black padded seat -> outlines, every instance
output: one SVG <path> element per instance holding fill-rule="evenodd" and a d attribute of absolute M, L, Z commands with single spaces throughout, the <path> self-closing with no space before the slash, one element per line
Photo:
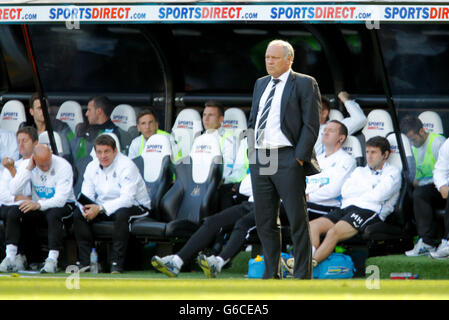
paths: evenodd
<path fill-rule="evenodd" d="M 136 220 L 132 223 L 131 228 L 131 233 L 135 236 L 139 238 L 144 238 L 150 236 L 156 238 L 163 238 L 165 234 L 166 223 L 157 221 L 157 220 L 147 217 Z"/>
<path fill-rule="evenodd" d="M 162 198 L 160 204 L 161 218 L 166 224 L 164 237 L 160 239 L 161 241 L 176 238 L 187 238 L 196 231 L 204 218 L 214 213 L 216 204 L 215 199 L 218 186 L 222 179 L 222 158 L 220 148 L 217 139 L 212 135 L 207 134 L 197 138 L 193 144 L 191 156 L 183 159 L 176 164 L 175 168 L 176 180 L 174 184 Z M 147 232 L 145 232 L 145 236 L 150 238 L 159 237 L 161 228 L 160 222 L 146 223 Z"/>

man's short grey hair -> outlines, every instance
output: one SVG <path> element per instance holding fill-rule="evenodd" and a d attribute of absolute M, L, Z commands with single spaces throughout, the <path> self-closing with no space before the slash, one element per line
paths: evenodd
<path fill-rule="evenodd" d="M 279 46 L 283 47 L 285 53 L 285 57 L 286 59 L 290 56 L 292 57 L 292 61 L 293 63 L 294 55 L 294 50 L 292 46 L 289 42 L 282 40 L 274 40 L 269 43 L 267 48 L 271 46 Z"/>

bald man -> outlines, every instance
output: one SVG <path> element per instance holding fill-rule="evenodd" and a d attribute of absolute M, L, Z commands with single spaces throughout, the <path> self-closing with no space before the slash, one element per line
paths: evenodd
<path fill-rule="evenodd" d="M 24 222 L 31 222 L 34 226 L 43 222 L 48 224 L 48 242 L 49 254 L 40 272 L 45 273 L 56 273 L 59 254 L 63 247 L 63 219 L 70 215 L 74 208 L 75 199 L 73 191 L 73 173 L 71 165 L 65 159 L 53 154 L 47 145 L 39 144 L 34 149 L 33 153 L 27 165 L 21 166 L 17 171 L 14 181 L 11 181 L 10 188 L 12 196 L 20 193 L 24 186 L 31 183 L 32 189 L 32 199 L 24 201 L 8 210 L 6 218 L 6 256 L 0 265 L 0 272 L 17 272 L 18 264 L 16 260 L 21 233 L 21 227 Z"/>

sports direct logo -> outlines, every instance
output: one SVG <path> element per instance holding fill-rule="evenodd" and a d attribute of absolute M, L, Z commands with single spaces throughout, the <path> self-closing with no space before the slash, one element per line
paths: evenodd
<path fill-rule="evenodd" d="M 112 122 L 117 123 L 121 123 L 126 124 L 128 121 L 128 117 L 123 115 L 116 115 L 114 116 L 113 117 Z"/>
<path fill-rule="evenodd" d="M 64 121 L 70 120 L 74 120 L 75 116 L 75 114 L 74 113 L 64 112 L 62 112 L 60 117 L 59 120 Z"/>
<path fill-rule="evenodd" d="M 399 150 L 397 145 L 392 145 L 390 146 L 391 152 L 392 153 L 399 153 Z"/>
<path fill-rule="evenodd" d="M 185 128 L 189 129 L 193 129 L 193 122 L 191 121 L 179 121 L 177 127 L 178 129 Z"/>
<path fill-rule="evenodd" d="M 161 153 L 162 151 L 163 146 L 162 145 L 158 145 L 152 144 L 151 145 L 147 145 L 146 150 L 146 152 L 154 152 Z"/>
<path fill-rule="evenodd" d="M 371 130 L 384 130 L 384 122 L 370 122 L 372 121 L 368 122 L 368 129 Z"/>
<path fill-rule="evenodd" d="M 196 145 L 195 153 L 211 153 L 212 149 L 213 148 L 209 145 L 198 145 L 197 147 Z"/>
<path fill-rule="evenodd" d="M 2 119 L 5 120 L 17 120 L 18 118 L 18 113 L 16 112 L 5 112 L 3 115 Z"/>
<path fill-rule="evenodd" d="M 127 6 L 115 5 L 69 6 L 65 5 L 29 6 L 6 6 L 0 7 L 0 22 L 31 22 L 110 21 L 134 23 L 145 22 L 164 22 L 168 23 L 181 21 L 188 22 L 248 21 L 299 21 L 303 22 L 312 21 L 361 22 L 359 21 L 449 21 L 449 6 L 439 5 L 396 5 L 362 4 L 341 5 L 337 4 L 265 5 L 208 5 L 200 4 L 178 5 L 155 5 L 144 4 Z"/>
<path fill-rule="evenodd" d="M 223 120 L 222 127 L 225 128 L 238 128 L 238 124 L 239 124 L 237 120 L 225 120 L 224 122 Z"/>
<path fill-rule="evenodd" d="M 429 132 L 433 132 L 434 130 L 434 124 L 432 123 L 423 123 L 423 127 Z"/>

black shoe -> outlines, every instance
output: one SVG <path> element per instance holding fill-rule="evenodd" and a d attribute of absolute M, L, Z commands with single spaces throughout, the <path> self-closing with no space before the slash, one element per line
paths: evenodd
<path fill-rule="evenodd" d="M 122 267 L 117 264 L 119 263 L 113 262 L 111 265 L 111 271 L 110 269 L 111 274 L 118 274 L 123 273 L 123 269 Z"/>

